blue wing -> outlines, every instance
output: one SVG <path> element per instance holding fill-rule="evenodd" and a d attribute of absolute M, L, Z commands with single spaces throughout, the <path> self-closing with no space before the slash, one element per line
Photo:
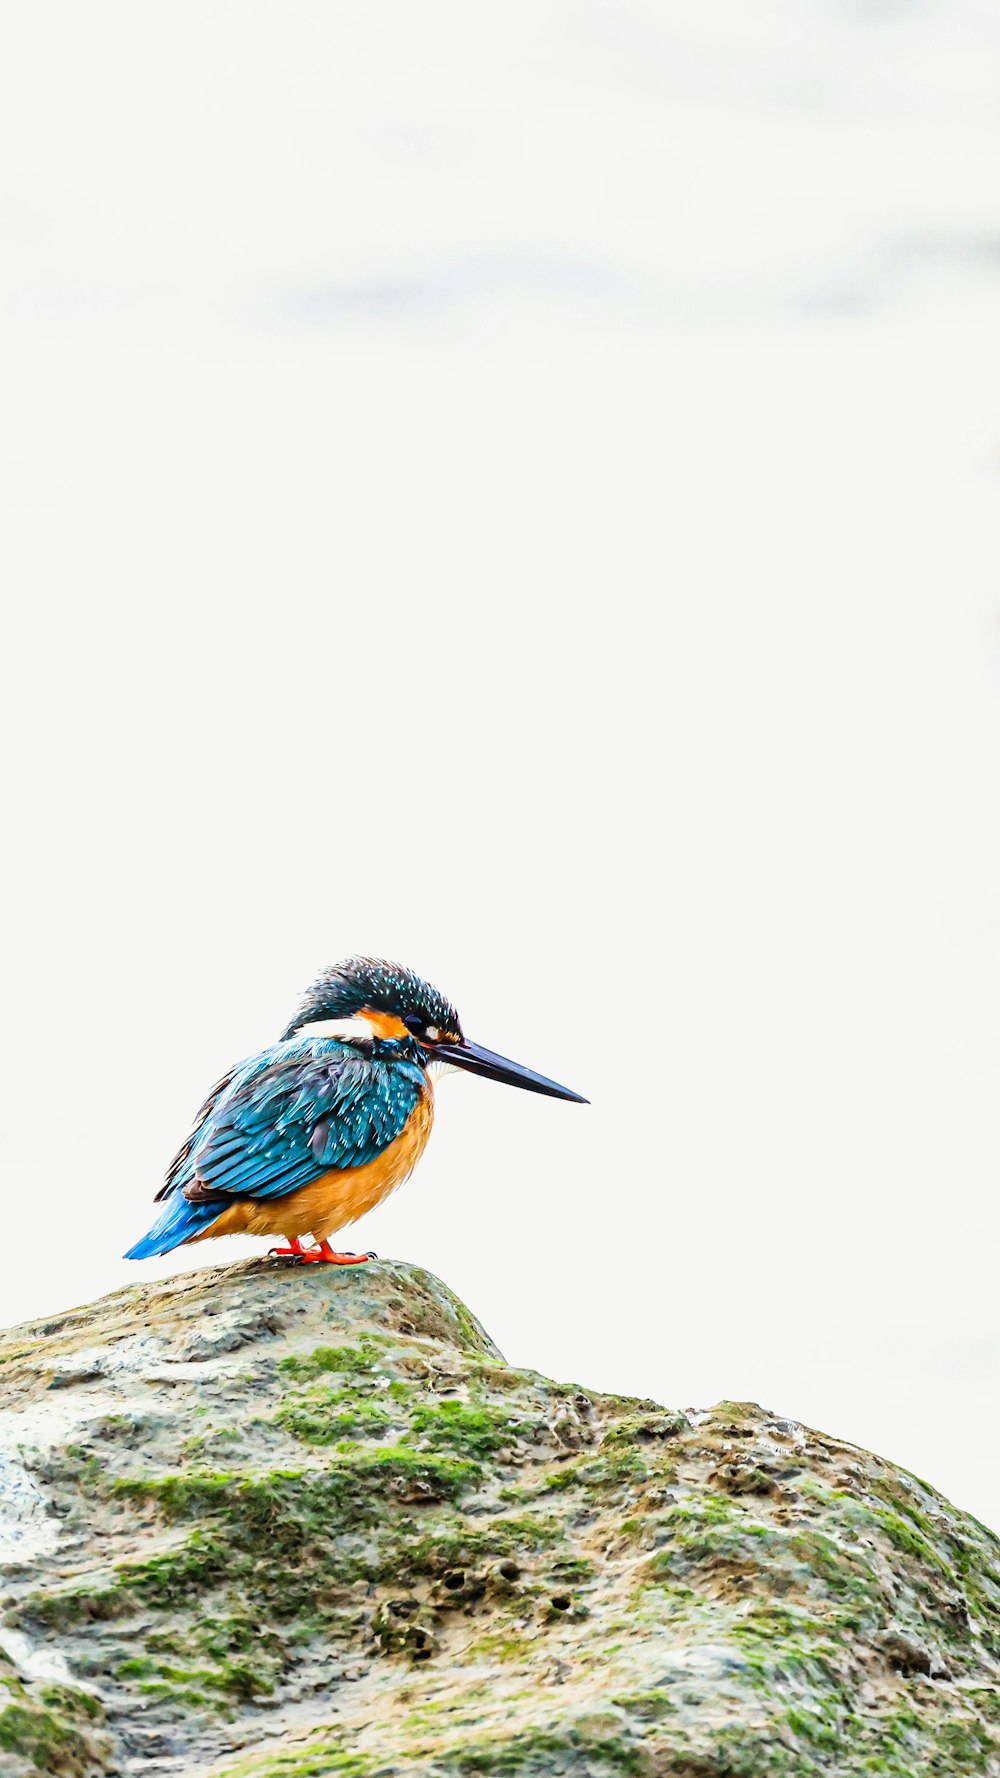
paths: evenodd
<path fill-rule="evenodd" d="M 228 1199 L 275 1199 L 306 1185 L 330 1169 L 364 1166 L 400 1135 L 426 1087 L 422 1071 L 416 1063 L 371 1058 L 333 1040 L 316 1038 L 287 1041 L 253 1058 L 221 1081 L 203 1106 L 190 1138 L 175 1158 L 159 1197 L 167 1199 L 159 1220 L 128 1257 L 168 1251 L 214 1220 Z"/>
<path fill-rule="evenodd" d="M 169 1191 L 180 1189 L 193 1199 L 217 1195 L 259 1199 L 276 1197 L 297 1189 L 334 1167 L 352 1168 L 369 1162 L 401 1133 L 425 1086 L 417 1064 L 368 1058 L 330 1039 L 305 1039 L 281 1044 L 251 1060 L 220 1085 L 204 1109 L 204 1114 L 169 1181 Z"/>

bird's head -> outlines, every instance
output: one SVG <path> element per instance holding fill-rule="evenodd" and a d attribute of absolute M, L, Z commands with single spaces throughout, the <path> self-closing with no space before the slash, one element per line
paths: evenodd
<path fill-rule="evenodd" d="M 384 1054 L 396 1045 L 401 1053 L 415 1054 L 423 1063 L 440 1062 L 545 1095 L 586 1103 L 582 1096 L 533 1071 L 465 1039 L 456 1009 L 442 993 L 410 970 L 395 963 L 369 958 L 353 958 L 322 973 L 307 991 L 297 1013 L 283 1034 L 283 1040 L 296 1036 L 326 1036 L 364 1047 L 378 1045 Z"/>

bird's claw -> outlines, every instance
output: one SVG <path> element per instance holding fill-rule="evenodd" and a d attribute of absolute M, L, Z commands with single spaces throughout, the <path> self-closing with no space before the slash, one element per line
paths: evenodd
<path fill-rule="evenodd" d="M 332 1249 L 328 1241 L 323 1241 L 310 1248 L 305 1248 L 300 1240 L 295 1239 L 289 1245 L 274 1247 L 268 1251 L 268 1257 L 294 1257 L 302 1263 L 327 1263 L 343 1265 L 359 1265 L 378 1257 L 374 1251 L 369 1250 L 362 1254 L 356 1254 L 352 1252 L 338 1252 Z"/>
<path fill-rule="evenodd" d="M 366 1252 L 360 1255 L 352 1252 L 339 1252 L 332 1249 L 327 1242 L 322 1242 L 318 1246 L 304 1251 L 301 1256 L 304 1263 L 326 1263 L 347 1266 L 362 1265 L 375 1255 Z"/>

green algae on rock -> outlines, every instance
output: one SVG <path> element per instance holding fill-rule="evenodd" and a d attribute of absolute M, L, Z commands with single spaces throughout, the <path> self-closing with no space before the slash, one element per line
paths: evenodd
<path fill-rule="evenodd" d="M 0 1778 L 97 1778 L 98 1774 L 232 1778 L 464 1778 L 493 1774 L 521 1778 L 810 1778 L 814 1774 L 1000 1778 L 1000 1542 L 913 1475 L 745 1402 L 693 1414 L 560 1383 L 507 1365 L 469 1311 L 424 1271 L 380 1261 L 354 1273 L 254 1262 L 130 1289 L 40 1325 L 0 1335 L 2 1497 L 17 1509 L 0 1526 Z"/>

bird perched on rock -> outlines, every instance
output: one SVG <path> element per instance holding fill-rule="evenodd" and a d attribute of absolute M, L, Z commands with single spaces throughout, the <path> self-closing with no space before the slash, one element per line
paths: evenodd
<path fill-rule="evenodd" d="M 312 985 L 278 1043 L 238 1065 L 217 1084 L 200 1110 L 193 1130 L 172 1163 L 157 1198 L 164 1206 L 152 1229 L 125 1254 L 132 1259 L 161 1255 L 182 1245 L 223 1234 L 284 1235 L 287 1244 L 271 1250 L 306 1262 L 359 1263 L 370 1257 L 334 1252 L 328 1236 L 368 1212 L 411 1173 L 427 1141 L 433 1118 L 432 1067 L 443 1064 L 554 1097 L 585 1103 L 580 1094 L 465 1039 L 455 1007 L 437 990 L 403 966 L 355 957 L 323 973 Z"/>

